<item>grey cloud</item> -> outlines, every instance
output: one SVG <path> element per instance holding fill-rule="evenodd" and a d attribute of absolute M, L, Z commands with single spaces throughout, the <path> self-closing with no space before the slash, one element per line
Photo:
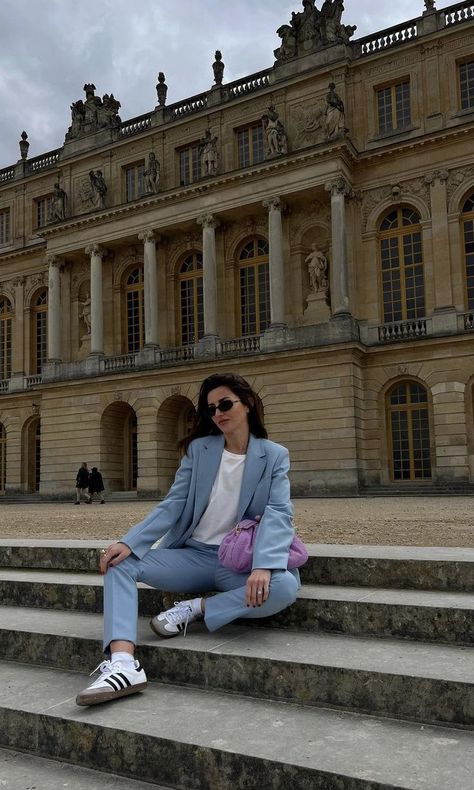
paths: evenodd
<path fill-rule="evenodd" d="M 70 120 L 70 103 L 81 97 L 84 82 L 95 82 L 98 94 L 113 92 L 122 103 L 121 116 L 125 119 L 150 111 L 156 103 L 155 85 L 158 70 L 165 72 L 169 89 L 168 101 L 173 102 L 209 88 L 212 83 L 212 62 L 215 48 L 222 49 L 226 65 L 226 81 L 269 67 L 273 61 L 273 50 L 280 43 L 275 31 L 301 6 L 299 0 L 235 0 L 231 3 L 219 0 L 134 0 L 23 0 L 0 0 L 0 167 L 13 163 L 19 156 L 18 141 L 23 128 L 28 132 L 33 156 L 61 145 Z M 346 0 L 345 23 L 358 25 L 358 37 L 421 14 L 423 0 L 400 0 L 396 4 L 389 0 Z M 438 2 L 438 8 L 450 4 Z"/>

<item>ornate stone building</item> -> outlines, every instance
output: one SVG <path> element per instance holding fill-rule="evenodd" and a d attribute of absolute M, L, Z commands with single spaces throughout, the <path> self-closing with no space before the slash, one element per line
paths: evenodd
<path fill-rule="evenodd" d="M 61 149 L 29 159 L 27 134 L 23 133 L 18 164 L 0 170 L 0 489 L 5 493 L 38 491 L 45 495 L 69 495 L 81 460 L 101 467 L 108 489 L 164 493 L 178 464 L 176 441 L 188 428 L 201 379 L 211 371 L 234 369 L 250 379 L 263 400 L 270 436 L 290 448 L 294 494 L 351 493 L 374 487 L 466 485 L 473 482 L 474 470 L 474 14 L 472 3 L 459 3 L 440 11 L 429 1 L 416 19 L 358 40 L 342 19 L 343 2 L 327 0 L 319 11 L 312 0 L 304 0 L 303 9 L 277 31 L 281 39 L 272 68 L 226 84 L 221 52 L 216 53 L 213 87 L 201 94 L 168 106 L 165 76 L 159 72 L 156 109 L 138 118 L 122 122 L 114 95 L 97 96 L 95 85 L 84 85 L 85 97 L 71 105 L 72 120 Z"/>

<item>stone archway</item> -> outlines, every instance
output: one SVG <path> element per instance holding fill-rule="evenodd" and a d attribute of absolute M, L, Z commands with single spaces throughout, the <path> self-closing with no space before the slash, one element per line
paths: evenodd
<path fill-rule="evenodd" d="M 191 401 L 183 396 L 172 396 L 164 401 L 158 412 L 157 421 L 157 431 L 158 439 L 157 446 L 158 468 L 157 488 L 159 495 L 165 495 L 173 482 L 175 474 L 180 462 L 181 455 L 177 447 L 178 441 L 188 434 L 191 428 L 194 411 L 194 407 Z"/>
<path fill-rule="evenodd" d="M 39 415 L 29 419 L 23 427 L 22 436 L 22 490 L 28 493 L 34 493 L 39 492 L 41 479 L 41 423 Z"/>
<path fill-rule="evenodd" d="M 119 400 L 109 405 L 102 414 L 100 426 L 100 468 L 107 491 L 128 491 L 137 489 L 137 420 L 136 413 L 130 405 Z"/>

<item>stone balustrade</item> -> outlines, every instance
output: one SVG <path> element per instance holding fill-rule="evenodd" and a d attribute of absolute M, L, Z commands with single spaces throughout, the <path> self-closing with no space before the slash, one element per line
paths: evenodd
<path fill-rule="evenodd" d="M 0 380 L 0 393 L 7 393 L 9 390 L 9 379 L 2 379 L 4 380 Z"/>
<path fill-rule="evenodd" d="M 11 167 L 7 167 L 0 170 L 0 183 L 5 183 L 14 179 L 15 175 L 15 167 L 13 166 L 9 166 Z"/>
<path fill-rule="evenodd" d="M 405 340 L 411 340 L 422 337 L 426 337 L 428 335 L 426 319 L 418 319 L 384 324 L 378 327 L 379 342 L 383 343 L 392 342 L 397 342 Z"/>
<path fill-rule="evenodd" d="M 468 312 L 463 315 L 458 317 L 462 320 L 458 324 L 458 331 L 465 331 L 469 332 L 474 331 L 474 312 Z"/>
<path fill-rule="evenodd" d="M 169 117 L 173 120 L 207 109 L 208 104 L 207 93 L 201 93 L 203 94 L 196 95 L 185 100 L 168 106 L 167 108 Z"/>
<path fill-rule="evenodd" d="M 42 384 L 43 380 L 43 378 L 41 374 L 36 374 L 38 375 L 34 375 L 26 377 L 25 383 L 25 387 L 26 389 L 30 389 L 38 385 Z"/>
<path fill-rule="evenodd" d="M 46 153 L 28 160 L 28 170 L 33 173 L 56 166 L 60 158 L 61 149 L 57 149 Z"/>
<path fill-rule="evenodd" d="M 217 345 L 217 353 L 222 356 L 239 354 L 258 353 L 260 350 L 261 340 L 259 335 L 255 336 L 248 336 L 235 339 L 220 341 Z"/>
<path fill-rule="evenodd" d="M 121 136 L 126 137 L 138 134 L 152 127 L 152 114 L 148 113 L 131 119 L 122 123 L 121 128 Z"/>
<path fill-rule="evenodd" d="M 271 71 L 270 69 L 262 71 L 225 85 L 225 89 L 229 97 L 234 98 L 239 96 L 248 94 L 266 87 L 270 84 L 270 75 Z"/>
<path fill-rule="evenodd" d="M 195 346 L 183 346 L 169 349 L 163 349 L 159 351 L 159 359 L 161 365 L 170 365 L 181 364 L 181 363 L 194 360 L 195 356 Z"/>
<path fill-rule="evenodd" d="M 374 54 L 417 38 L 418 34 L 418 24 L 419 20 L 415 19 L 399 25 L 374 33 L 373 35 L 362 38 L 354 42 L 354 46 L 360 47 L 360 51 L 362 56 Z"/>
<path fill-rule="evenodd" d="M 107 373 L 122 372 L 128 370 L 132 370 L 136 368 L 136 363 L 135 354 L 132 353 L 113 357 L 107 357 L 100 360 L 100 364 L 101 372 Z"/>
<path fill-rule="evenodd" d="M 458 3 L 441 10 L 441 12 L 444 16 L 445 27 L 456 25 L 474 18 L 474 3 L 470 2 L 465 2 L 463 3 Z"/>

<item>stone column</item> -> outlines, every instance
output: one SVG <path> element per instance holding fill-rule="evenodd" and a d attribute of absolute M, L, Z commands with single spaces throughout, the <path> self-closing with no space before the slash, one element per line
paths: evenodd
<path fill-rule="evenodd" d="M 158 302 L 157 279 L 156 240 L 153 230 L 147 229 L 138 235 L 139 240 L 144 243 L 144 309 L 145 331 L 145 345 L 149 347 L 152 346 L 158 347 Z"/>
<path fill-rule="evenodd" d="M 439 310 L 453 307 L 452 279 L 450 253 L 447 204 L 447 182 L 449 175 L 448 171 L 434 171 L 426 177 L 425 182 L 430 186 L 433 252 L 433 264 L 435 291 L 435 309 Z"/>
<path fill-rule="evenodd" d="M 205 338 L 216 338 L 218 334 L 217 329 L 217 273 L 216 244 L 215 231 L 219 224 L 219 220 L 213 214 L 207 214 L 197 218 L 197 223 L 201 225 L 203 234 L 203 290 L 204 312 L 204 334 Z"/>
<path fill-rule="evenodd" d="M 25 347 L 25 312 L 24 299 L 25 277 L 21 276 L 14 280 L 13 285 L 15 291 L 14 306 L 14 310 L 12 354 L 12 376 L 16 376 L 22 379 L 26 370 Z"/>
<path fill-rule="evenodd" d="M 348 283 L 347 242 L 346 211 L 346 196 L 350 194 L 350 186 L 344 177 L 341 176 L 326 184 L 325 188 L 331 195 L 332 258 L 330 262 L 330 278 L 331 310 L 333 317 L 350 315 Z"/>
<path fill-rule="evenodd" d="M 279 197 L 273 197 L 263 202 L 263 206 L 268 209 L 269 231 L 269 266 L 270 288 L 270 302 L 271 322 L 270 329 L 283 329 L 286 327 L 285 318 L 284 294 L 285 290 L 284 273 L 283 239 L 282 226 L 282 205 Z"/>
<path fill-rule="evenodd" d="M 60 268 L 62 261 L 55 256 L 50 256 L 48 259 L 48 301 L 47 324 L 47 357 L 49 363 L 57 363 L 61 362 L 61 305 L 60 282 Z"/>
<path fill-rule="evenodd" d="M 90 256 L 91 276 L 90 275 L 91 291 L 91 342 L 90 355 L 103 355 L 104 351 L 103 330 L 103 295 L 102 272 L 102 260 L 107 251 L 97 244 L 93 244 L 85 248 L 85 253 Z"/>

